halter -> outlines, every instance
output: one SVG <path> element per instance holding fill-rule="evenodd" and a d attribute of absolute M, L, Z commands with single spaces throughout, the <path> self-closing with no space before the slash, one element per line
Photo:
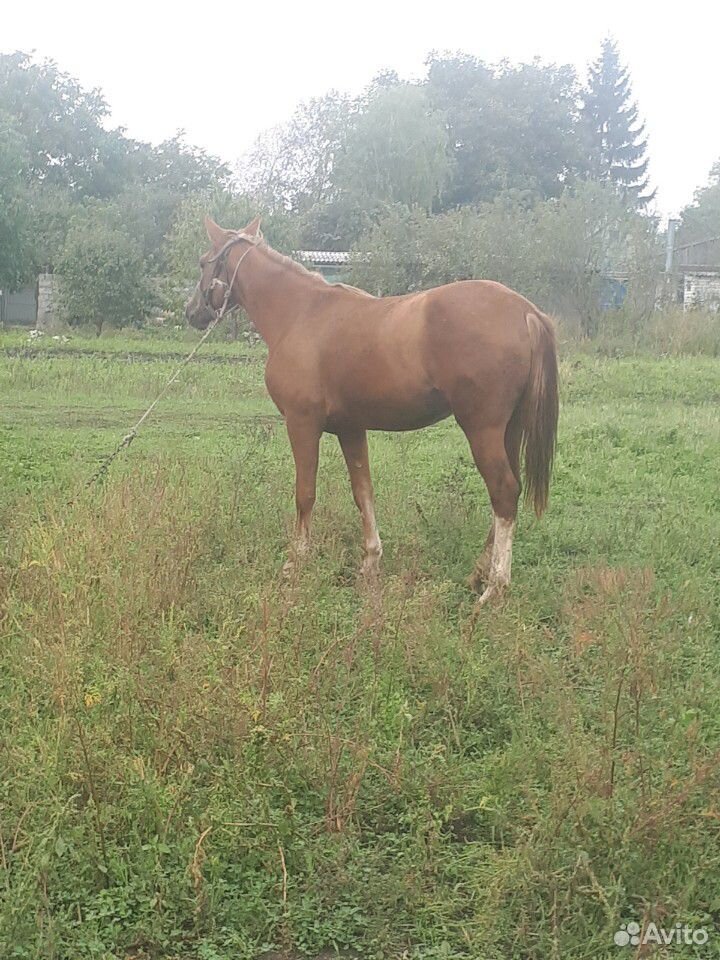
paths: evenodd
<path fill-rule="evenodd" d="M 214 263 L 213 275 L 206 290 L 199 289 L 205 307 L 215 315 L 216 320 L 222 318 L 227 311 L 235 280 L 241 263 L 251 250 L 263 242 L 263 236 L 258 229 L 258 233 L 253 235 L 240 231 L 236 232 L 232 238 L 226 242 L 219 252 L 209 259 L 206 263 Z M 219 278 L 219 274 L 223 267 L 227 267 L 227 257 L 230 249 L 242 241 L 246 241 L 250 245 L 239 258 L 229 284 Z M 222 305 L 219 310 L 214 310 L 210 301 L 210 293 L 218 286 L 224 288 L 224 296 Z M 230 309 L 235 309 L 236 303 Z"/>

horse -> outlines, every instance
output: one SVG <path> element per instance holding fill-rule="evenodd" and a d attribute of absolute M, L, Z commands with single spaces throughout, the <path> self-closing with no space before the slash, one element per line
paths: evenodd
<path fill-rule="evenodd" d="M 265 380 L 268 392 L 284 418 L 296 468 L 296 524 L 287 573 L 308 553 L 321 435 L 325 432 L 337 435 L 346 463 L 354 498 L 362 519 L 364 555 L 361 573 L 375 579 L 383 550 L 376 520 L 366 431 L 403 431 L 421 429 L 453 415 L 467 439 L 476 466 L 487 487 L 492 508 L 492 525 L 468 583 L 480 594 L 478 605 L 502 594 L 510 582 L 513 537 L 521 488 L 521 459 L 524 463 L 526 495 L 539 517 L 547 507 L 558 420 L 558 378 L 554 323 L 527 299 L 498 282 L 470 279 L 400 296 L 377 297 L 345 284 L 329 284 L 323 277 L 271 248 L 264 240 L 258 217 L 241 230 L 223 229 L 207 216 L 204 222 L 211 248 L 200 257 L 200 278 L 185 310 L 188 322 L 202 331 L 227 308 L 241 306 L 268 347 Z"/>

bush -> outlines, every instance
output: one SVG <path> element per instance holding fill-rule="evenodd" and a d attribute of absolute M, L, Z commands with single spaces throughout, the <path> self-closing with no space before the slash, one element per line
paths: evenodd
<path fill-rule="evenodd" d="M 521 292 L 544 309 L 577 321 L 585 336 L 596 336 L 603 319 L 603 298 L 609 277 L 618 272 L 626 276 L 626 307 L 632 324 L 646 318 L 653 309 L 658 271 L 658 243 L 653 221 L 629 210 L 613 189 L 597 183 L 583 183 L 559 197 L 528 207 L 506 198 L 477 208 L 465 208 L 432 218 L 421 210 L 395 207 L 357 245 L 366 256 L 358 257 L 351 281 L 374 293 L 397 294 L 463 279 L 478 278 L 497 280 Z"/>
<path fill-rule="evenodd" d="M 148 313 L 153 301 L 140 244 L 121 228 L 85 215 L 73 221 L 62 249 L 56 271 L 60 281 L 59 288 L 60 308 L 63 319 L 74 326 L 86 323 L 93 324 L 99 336 L 104 324 L 118 326 L 140 322 Z"/>

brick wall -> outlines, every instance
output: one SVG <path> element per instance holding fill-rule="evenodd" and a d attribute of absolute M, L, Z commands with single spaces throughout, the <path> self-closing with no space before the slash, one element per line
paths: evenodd
<path fill-rule="evenodd" d="M 704 307 L 715 310 L 720 309 L 720 272 L 686 272 L 684 278 L 683 304 L 686 309 L 692 307 Z"/>
<path fill-rule="evenodd" d="M 52 274 L 40 274 L 38 280 L 37 329 L 46 330 L 53 329 L 57 322 L 55 303 L 55 295 L 54 278 Z"/>

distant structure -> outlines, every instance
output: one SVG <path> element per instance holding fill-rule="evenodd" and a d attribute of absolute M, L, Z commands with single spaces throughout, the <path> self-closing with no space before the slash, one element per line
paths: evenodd
<path fill-rule="evenodd" d="M 55 279 L 52 273 L 39 274 L 37 286 L 37 304 L 36 327 L 42 330 L 52 330 L 57 324 L 58 319 L 56 308 L 55 285 Z"/>
<path fill-rule="evenodd" d="M 14 292 L 0 291 L 0 325 L 5 327 L 20 326 L 49 330 L 53 328 L 56 322 L 54 279 L 52 274 L 44 273 L 39 275 L 37 283 Z"/>
<path fill-rule="evenodd" d="M 0 291 L 0 323 L 3 327 L 16 326 L 22 326 L 35 327 L 37 311 L 37 300 L 35 287 L 27 287 L 14 292 Z"/>
<path fill-rule="evenodd" d="M 333 283 L 345 282 L 348 274 L 351 256 L 347 251 L 296 250 L 292 256 L 309 269 L 320 273 L 328 282 Z"/>
<path fill-rule="evenodd" d="M 696 306 L 715 311 L 720 310 L 720 236 L 680 245 L 674 248 L 672 259 L 672 271 L 677 279 L 677 289 L 678 299 L 686 310 Z"/>

